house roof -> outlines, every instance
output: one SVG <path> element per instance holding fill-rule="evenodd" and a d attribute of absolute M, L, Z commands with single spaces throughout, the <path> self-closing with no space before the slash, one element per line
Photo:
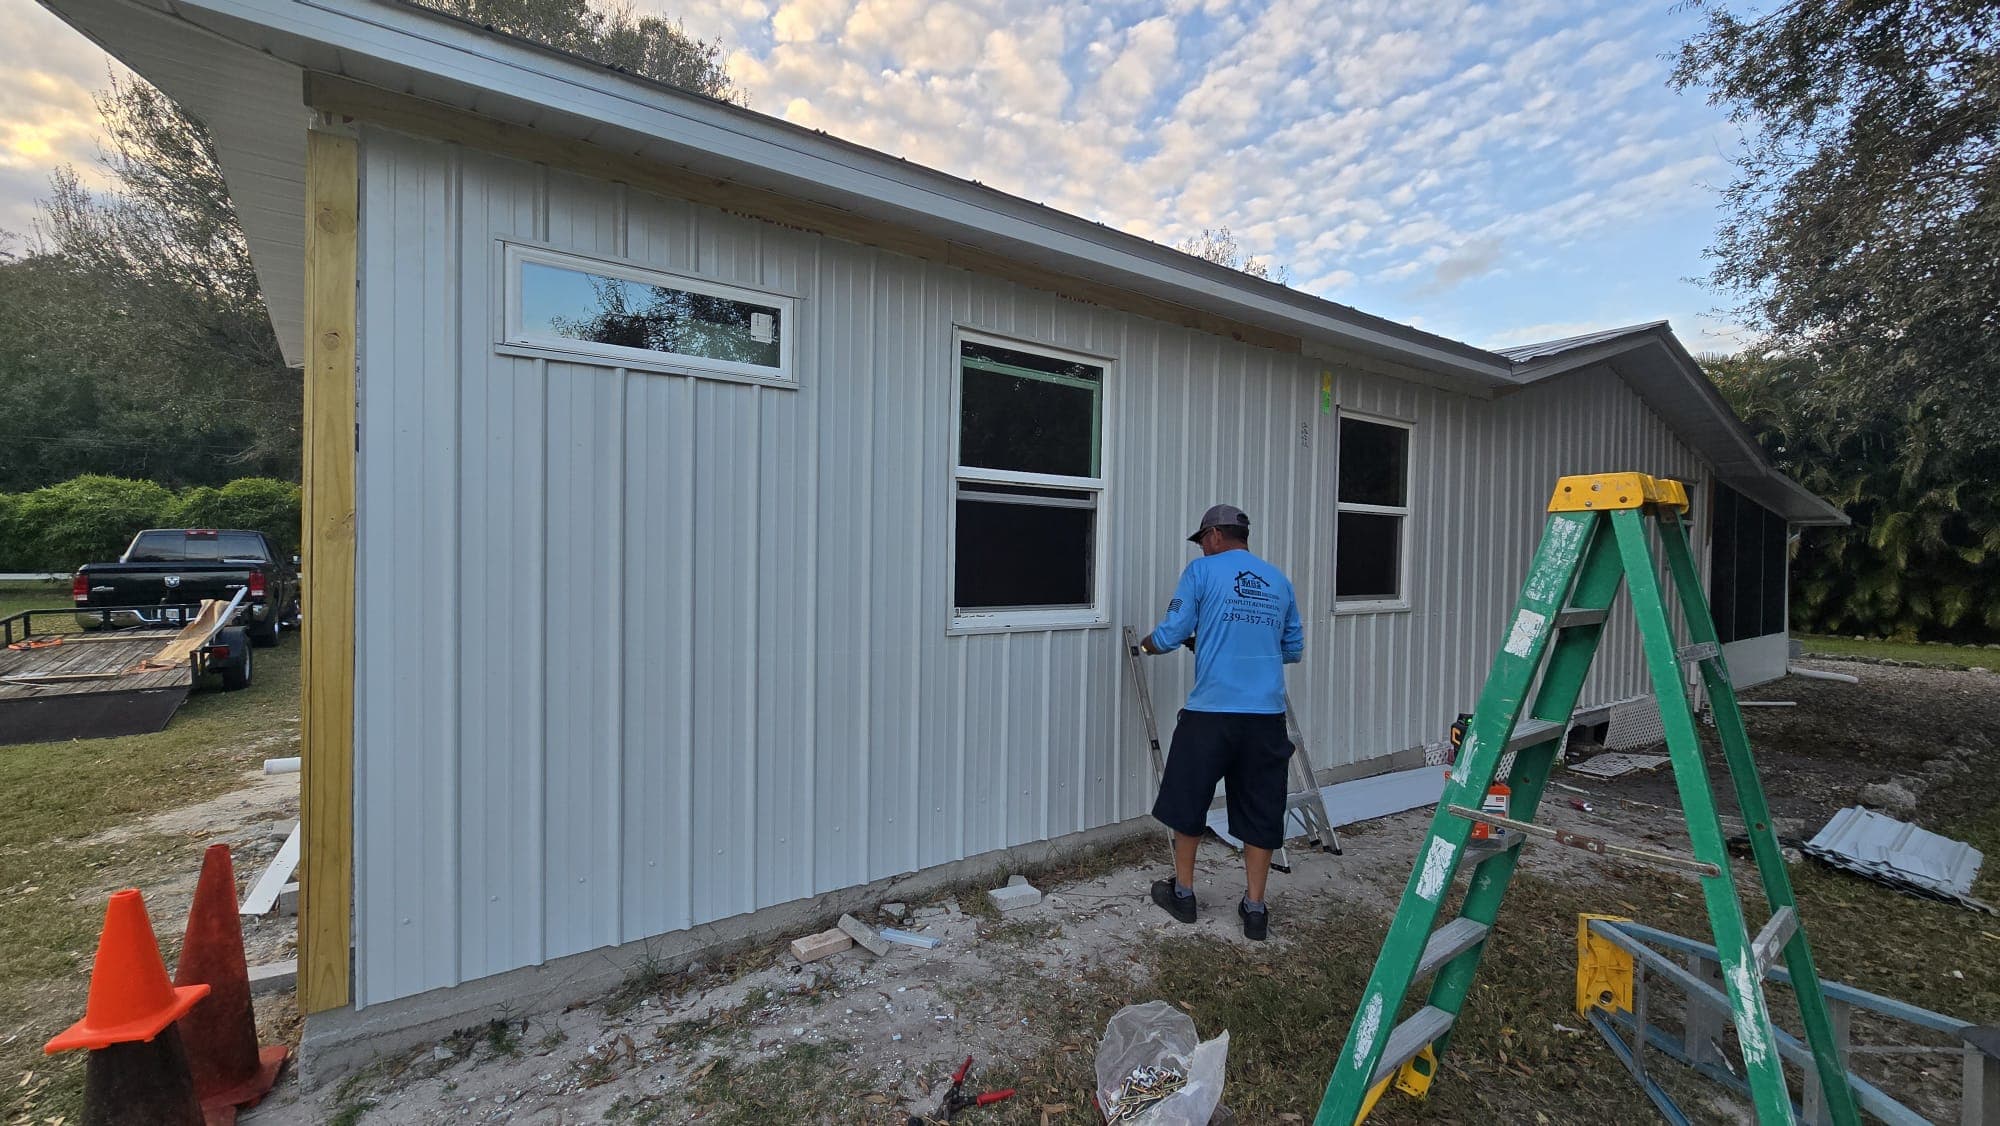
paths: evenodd
<path fill-rule="evenodd" d="M 949 246 L 1295 339 L 1307 356 L 1373 358 L 1397 375 L 1483 397 L 1506 394 L 1562 371 L 1609 362 L 1674 426 L 1737 488 L 1798 523 L 1838 522 L 1838 514 L 1771 467 L 1664 324 L 1495 353 L 1254 277 L 1066 213 L 722 101 L 701 96 L 395 0 L 44 0 L 46 7 L 174 98 L 208 126 L 251 247 L 279 341 L 291 363 L 302 355 L 305 112 L 301 94 L 306 75 L 330 75 L 637 160 L 770 193 L 941 241 Z"/>

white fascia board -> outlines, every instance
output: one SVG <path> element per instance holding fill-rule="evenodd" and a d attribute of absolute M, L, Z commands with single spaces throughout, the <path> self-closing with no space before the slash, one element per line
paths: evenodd
<path fill-rule="evenodd" d="M 1508 386 L 1511 366 L 1503 357 L 1248 277 L 1072 216 L 721 102 L 686 94 L 411 7 L 370 1 L 335 4 L 317 0 L 173 0 L 181 17 L 301 65 L 478 112 L 502 99 L 538 109 L 533 126 L 624 152 L 669 157 L 704 168 L 726 164 L 732 179 L 924 230 L 952 233 L 968 245 L 1273 329 L 1399 360 L 1492 390 Z M 59 10 L 68 0 L 43 0 Z"/>

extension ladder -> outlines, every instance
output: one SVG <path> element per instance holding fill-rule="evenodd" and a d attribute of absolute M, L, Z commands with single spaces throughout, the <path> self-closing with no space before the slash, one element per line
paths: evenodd
<path fill-rule="evenodd" d="M 1302 731 L 1287 695 L 1286 726 L 1294 751 L 1288 762 L 1290 786 L 1285 805 L 1287 831 L 1295 817 L 1311 844 L 1337 855 L 1341 854 L 1342 848 L 1314 773 Z M 1145 728 L 1156 788 L 1164 776 L 1164 758 L 1138 636 L 1131 627 L 1125 627 L 1124 637 L 1129 669 Z M 1282 847 L 1274 852 L 1271 866 L 1288 874 L 1293 868 L 1287 850 Z"/>
<path fill-rule="evenodd" d="M 1761 1123 L 1791 1123 L 1794 1113 L 1763 988 L 1765 971 L 1782 955 L 1793 984 L 1828 1111 L 1836 1123 L 1858 1122 L 1856 1107 L 1736 701 L 1682 523 L 1687 497 L 1680 483 L 1635 472 L 1565 477 L 1557 482 L 1544 535 L 1479 698 L 1473 720 L 1328 1083 L 1314 1126 L 1353 1126 L 1392 1082 L 1408 1094 L 1423 1095 L 1447 1046 L 1527 835 L 1561 836 L 1532 821 L 1621 583 L 1627 582 L 1692 844 L 1693 859 L 1675 858 L 1699 875 L 1756 1114 Z M 1753 940 L 1746 928 L 1682 670 L 1684 661 L 1699 666 L 1770 912 L 1769 921 Z M 1479 807 L 1506 754 L 1513 753 L 1507 817 L 1482 813 Z M 1658 538 L 1691 644 L 1677 650 L 1653 542 Z M 1454 875 L 1467 860 L 1476 861 L 1458 918 L 1436 926 Z M 1399 1023 L 1395 1020 L 1414 982 L 1431 979 L 1427 1001 Z M 1503 830 L 1493 841 L 1471 841 L 1478 821 Z"/>

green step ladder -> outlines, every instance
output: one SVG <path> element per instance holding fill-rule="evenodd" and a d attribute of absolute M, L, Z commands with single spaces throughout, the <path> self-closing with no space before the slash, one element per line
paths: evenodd
<path fill-rule="evenodd" d="M 1528 835 L 1558 836 L 1532 822 L 1621 583 L 1628 585 L 1692 843 L 1694 859 L 1655 857 L 1695 871 L 1700 880 L 1759 1123 L 1793 1123 L 1794 1114 L 1763 988 L 1766 969 L 1781 956 L 1790 973 L 1827 1107 L 1835 1123 L 1857 1123 L 1857 1111 L 1742 721 L 1682 522 L 1688 499 L 1681 484 L 1637 472 L 1565 477 L 1557 481 L 1544 534 L 1426 838 L 1326 1089 L 1314 1126 L 1354 1126 L 1391 1084 L 1420 1097 L 1427 1089 L 1470 990 L 1484 946 Z M 1685 661 L 1698 664 L 1771 914 L 1765 927 L 1752 939 L 1736 890 L 1683 671 Z M 1508 754 L 1513 755 L 1507 817 L 1480 812 L 1482 800 Z M 1678 650 L 1653 541 L 1658 540 L 1691 644 Z M 1475 864 L 1459 917 L 1437 926 L 1454 874 L 1468 862 Z M 1413 984 L 1431 981 L 1426 1003 L 1396 1021 Z M 1479 822 L 1498 832 L 1484 841 L 1472 840 Z"/>

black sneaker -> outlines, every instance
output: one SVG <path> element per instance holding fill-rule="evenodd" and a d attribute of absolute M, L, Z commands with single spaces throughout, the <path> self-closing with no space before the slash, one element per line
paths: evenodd
<path fill-rule="evenodd" d="M 1175 879 L 1171 877 L 1153 882 L 1151 886 L 1151 899 L 1181 923 L 1193 924 L 1197 917 L 1197 907 L 1195 897 L 1191 895 L 1183 897 L 1177 894 Z"/>
<path fill-rule="evenodd" d="M 1256 910 L 1249 909 L 1242 900 L 1239 900 L 1238 911 L 1243 923 L 1243 933 L 1246 938 L 1253 941 L 1263 941 L 1267 940 L 1269 913 L 1268 908 Z"/>

